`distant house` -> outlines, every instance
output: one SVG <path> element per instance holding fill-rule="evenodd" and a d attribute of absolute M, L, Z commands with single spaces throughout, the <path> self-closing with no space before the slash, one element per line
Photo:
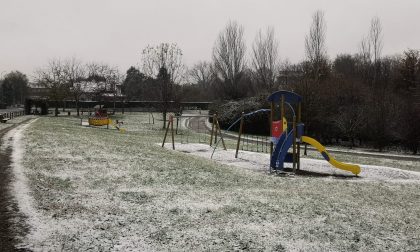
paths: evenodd
<path fill-rule="evenodd" d="M 27 88 L 27 98 L 32 99 L 43 99 L 48 98 L 48 97 L 50 90 L 49 88 L 42 87 L 38 85 L 35 83 L 29 83 L 28 87 Z"/>
<path fill-rule="evenodd" d="M 83 93 L 80 98 L 81 101 L 91 101 L 96 100 L 111 101 L 115 98 L 116 100 L 120 100 L 124 99 L 125 95 L 122 95 L 121 88 L 122 84 L 115 85 L 115 93 L 113 90 L 109 90 L 104 84 L 100 83 L 91 83 L 87 82 L 82 85 L 81 89 Z M 36 83 L 29 83 L 27 91 L 27 97 L 30 99 L 48 99 L 49 95 L 51 89 L 41 86 Z M 64 100 L 72 100 L 74 99 L 71 95 Z"/>

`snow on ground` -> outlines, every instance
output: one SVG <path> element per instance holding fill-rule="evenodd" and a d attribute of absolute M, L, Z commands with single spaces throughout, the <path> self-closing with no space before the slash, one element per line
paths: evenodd
<path fill-rule="evenodd" d="M 354 178 L 353 181 L 362 181 L 369 182 L 373 181 L 402 182 L 407 182 L 420 183 L 420 173 L 418 172 L 404 170 L 396 168 L 370 165 L 361 165 L 362 170 L 358 177 L 355 177 L 352 173 L 338 169 L 332 166 L 326 160 L 318 160 L 306 158 L 301 158 L 301 169 L 307 171 L 327 175 L 329 174 L 333 176 Z M 262 153 L 243 151 L 238 151 L 238 158 L 235 158 L 235 150 L 230 149 L 224 150 L 221 148 L 217 148 L 212 158 L 215 161 L 220 163 L 247 169 L 263 172 L 269 172 L 269 163 L 270 156 L 266 153 Z M 208 145 L 195 143 L 185 144 L 175 143 L 175 150 L 181 152 L 210 159 L 212 155 L 214 148 Z M 166 148 L 172 149 L 172 144 L 165 144 Z"/>
<path fill-rule="evenodd" d="M 27 236 L 27 240 L 33 240 L 44 239 L 50 235 L 48 231 L 50 228 L 44 225 L 46 222 L 43 216 L 37 210 L 35 201 L 31 195 L 31 191 L 29 187 L 28 181 L 22 166 L 22 160 L 25 150 L 22 144 L 23 131 L 25 131 L 32 122 L 36 121 L 36 119 L 24 124 L 23 124 L 11 130 L 4 135 L 2 149 L 11 148 L 12 150 L 11 164 L 13 171 L 14 178 L 12 186 L 12 191 L 18 203 L 19 209 L 27 218 L 28 224 L 33 228 Z"/>
<path fill-rule="evenodd" d="M 26 120 L 35 118 L 35 116 L 31 115 L 24 115 L 26 116 L 21 116 L 13 118 L 14 119 L 9 120 L 5 123 L 0 123 L 0 131 L 4 130 L 15 125 L 16 124 L 21 123 L 21 122 Z"/>
<path fill-rule="evenodd" d="M 265 173 L 268 167 L 268 154 L 240 152 L 240 159 L 234 160 L 234 150 L 225 151 L 218 149 L 214 159 L 230 164 L 237 162 L 237 167 L 227 166 L 209 158 L 212 148 L 199 144 L 177 145 L 177 151 L 163 149 L 155 143 L 162 140 L 164 132 L 160 126 L 147 123 L 147 114 L 128 114 L 121 116 L 127 131 L 124 135 L 115 130 L 81 126 L 79 118 L 65 117 L 42 117 L 25 130 L 9 133 L 9 143 L 19 154 L 25 146 L 25 156 L 14 160 L 26 178 L 27 192 L 21 197 L 28 199 L 30 210 L 26 210 L 32 230 L 23 241 L 27 248 L 37 251 L 229 251 L 239 250 L 260 251 L 358 251 L 411 250 L 419 247 L 420 207 L 416 202 L 419 197 L 420 186 L 410 173 L 390 173 L 387 168 L 381 168 L 385 173 L 372 173 L 341 180 L 342 176 L 312 177 L 288 177 L 270 176 Z M 302 169 L 318 169 L 333 176 L 342 172 L 330 167 L 326 161 L 302 159 Z M 392 176 L 411 183 L 388 183 Z M 385 181 L 370 183 L 355 183 L 355 181 Z M 205 158 L 187 154 L 192 152 Z"/>

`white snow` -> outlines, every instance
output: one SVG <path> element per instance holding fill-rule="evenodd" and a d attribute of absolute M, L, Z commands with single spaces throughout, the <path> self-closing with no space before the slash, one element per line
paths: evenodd
<path fill-rule="evenodd" d="M 47 222 L 42 214 L 41 215 L 35 206 L 35 201 L 31 194 L 31 192 L 26 175 L 22 166 L 22 160 L 25 150 L 21 142 L 24 130 L 33 122 L 37 120 L 36 119 L 24 124 L 23 124 L 9 131 L 3 138 L 3 143 L 2 148 L 12 148 L 11 165 L 14 177 L 12 187 L 12 191 L 18 204 L 19 209 L 27 218 L 27 223 L 30 227 L 30 231 L 24 239 L 26 244 L 30 243 L 34 240 L 42 240 L 49 236 L 51 228 L 44 224 L 48 223 L 53 224 L 52 222 Z"/>
<path fill-rule="evenodd" d="M 361 165 L 362 170 L 358 177 L 355 178 L 352 173 L 335 168 L 326 161 L 306 158 L 301 158 L 301 169 L 306 171 L 315 172 L 321 174 L 343 177 L 343 176 L 354 177 L 354 180 L 359 182 L 363 181 L 367 182 L 378 181 L 384 181 L 396 183 L 401 182 L 407 182 L 420 183 L 420 173 L 417 172 L 382 166 L 366 165 Z M 212 160 L 220 163 L 242 168 L 262 172 L 269 172 L 269 154 L 245 151 L 238 151 L 238 158 L 235 158 L 235 150 L 229 149 L 225 151 L 221 148 L 217 148 L 213 156 Z M 175 150 L 181 152 L 210 159 L 214 148 L 208 145 L 195 143 L 185 144 L 175 143 Z M 172 144 L 166 144 L 165 147 L 172 150 Z M 290 166 L 290 164 L 286 164 L 286 167 Z"/>
<path fill-rule="evenodd" d="M 146 116 L 124 115 L 128 133 L 122 134 L 115 131 L 80 126 L 80 119 L 68 117 L 58 118 L 41 118 L 26 131 L 27 125 L 18 128 L 8 134 L 6 143 L 16 152 L 13 158 L 19 204 L 28 219 L 31 230 L 22 242 L 33 251 L 93 251 L 232 250 L 323 250 L 335 251 L 356 250 L 370 251 L 388 248 L 385 239 L 389 238 L 402 240 L 392 244 L 391 249 L 416 247 L 415 239 L 419 222 L 417 205 L 411 201 L 417 194 L 420 179 L 419 173 L 386 167 L 361 165 L 363 171 L 358 178 L 350 173 L 333 168 L 326 161 L 302 158 L 302 169 L 327 175 L 318 178 L 296 177 L 285 178 L 268 175 L 269 154 L 240 151 L 238 160 L 233 149 L 225 151 L 220 148 L 216 150 L 213 160 L 209 162 L 213 149 L 205 144 L 176 144 L 176 152 L 160 149 L 163 132 L 161 126 L 148 124 Z M 173 144 L 166 142 L 166 148 L 171 149 Z"/>

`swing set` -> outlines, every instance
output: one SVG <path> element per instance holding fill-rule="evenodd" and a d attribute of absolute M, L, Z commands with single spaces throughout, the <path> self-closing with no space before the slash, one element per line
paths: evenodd
<path fill-rule="evenodd" d="M 301 121 L 302 97 L 294 92 L 282 90 L 273 93 L 267 98 L 270 103 L 270 109 L 261 109 L 245 114 L 245 113 L 227 128 L 225 132 L 229 132 L 236 124 L 240 122 L 236 148 L 235 158 L 237 158 L 240 146 L 242 146 L 242 150 L 246 149 L 250 146 L 256 146 L 257 151 L 266 152 L 270 152 L 270 172 L 280 172 L 284 171 L 285 163 L 292 163 L 292 168 L 294 173 L 300 170 L 300 152 L 301 144 L 309 144 L 319 151 L 326 161 L 336 168 L 347 171 L 357 175 L 361 172 L 360 166 L 353 164 L 342 163 L 333 158 L 327 151 L 325 147 L 316 140 L 308 136 L 304 136 L 304 125 Z M 212 116 L 196 115 L 170 115 L 162 145 L 163 148 L 169 131 L 171 131 L 172 143 L 172 149 L 175 149 L 175 135 L 178 130 L 179 119 L 184 118 L 203 117 L 212 118 L 212 126 L 209 146 L 214 146 L 213 152 L 210 158 L 212 158 L 219 143 L 221 140 L 225 151 L 226 147 L 216 113 Z M 246 118 L 262 112 L 270 112 L 270 138 L 261 136 L 244 136 L 244 122 Z M 174 129 L 174 119 L 178 120 L 176 131 Z M 292 116 L 290 124 L 285 116 Z M 217 135 L 221 137 L 217 141 Z M 289 113 L 286 114 L 287 107 Z"/>

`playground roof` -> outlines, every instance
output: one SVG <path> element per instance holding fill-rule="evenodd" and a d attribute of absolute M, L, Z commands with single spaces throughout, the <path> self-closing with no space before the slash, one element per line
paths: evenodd
<path fill-rule="evenodd" d="M 290 104 L 296 104 L 302 101 L 302 97 L 299 95 L 293 92 L 284 90 L 280 90 L 271 94 L 268 98 L 268 101 L 277 103 L 281 101 L 281 97 L 284 96 L 284 101 Z"/>

